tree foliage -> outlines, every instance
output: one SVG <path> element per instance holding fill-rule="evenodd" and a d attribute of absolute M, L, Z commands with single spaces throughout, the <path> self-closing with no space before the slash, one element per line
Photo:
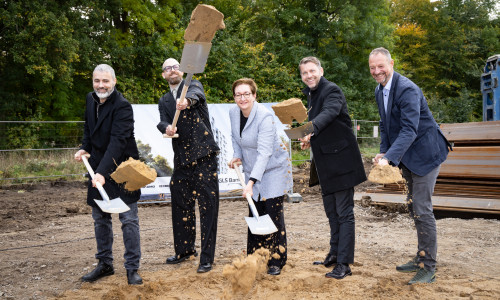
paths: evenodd
<path fill-rule="evenodd" d="M 394 0 L 393 5 L 392 22 L 396 24 L 395 34 L 398 37 L 394 51 L 398 62 L 397 67 L 423 89 L 430 102 L 430 106 L 438 120 L 444 122 L 456 122 L 477 121 L 481 120 L 482 99 L 480 88 L 480 78 L 487 58 L 492 55 L 500 53 L 500 29 L 498 19 L 491 20 L 495 13 L 495 1 L 487 0 L 445 0 L 433 2 L 426 0 Z"/>
<path fill-rule="evenodd" d="M 338 84 L 346 95 L 351 115 L 360 119 L 378 119 L 373 93 L 375 83 L 368 72 L 367 57 L 372 48 L 384 46 L 393 53 L 397 69 L 417 83 L 424 91 L 438 120 L 450 122 L 477 120 L 481 113 L 480 77 L 486 58 L 500 49 L 500 19 L 494 13 L 494 0 L 445 0 L 433 2 L 425 0 L 208 0 L 204 4 L 213 5 L 225 15 L 226 28 L 216 34 L 205 71 L 195 76 L 204 84 L 209 103 L 232 102 L 231 83 L 240 77 L 253 77 L 258 85 L 258 100 L 264 102 L 280 101 L 293 97 L 304 98 L 300 90 L 304 87 L 298 72 L 298 62 L 305 56 L 317 56 L 322 62 L 326 78 Z M 2 51 L 0 58 L 0 120 L 80 120 L 83 116 L 85 94 L 91 90 L 91 72 L 98 63 L 108 63 L 114 67 L 118 80 L 117 87 L 131 103 L 157 103 L 160 96 L 168 90 L 168 86 L 161 76 L 161 63 L 170 56 L 180 60 L 184 43 L 183 34 L 198 0 L 164 0 L 148 1 L 126 0 L 13 0 L 0 3 L 0 43 Z"/>

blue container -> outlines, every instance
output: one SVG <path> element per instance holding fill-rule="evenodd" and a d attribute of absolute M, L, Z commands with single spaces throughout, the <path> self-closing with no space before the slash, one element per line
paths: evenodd
<path fill-rule="evenodd" d="M 481 77 L 481 89 L 483 97 L 483 121 L 500 121 L 500 85 L 499 81 L 500 75 L 500 54 L 497 54 L 488 58 L 484 71 Z"/>

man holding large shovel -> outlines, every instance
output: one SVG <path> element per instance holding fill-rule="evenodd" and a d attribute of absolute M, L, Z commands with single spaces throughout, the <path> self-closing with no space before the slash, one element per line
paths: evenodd
<path fill-rule="evenodd" d="M 220 150 L 213 137 L 206 100 L 202 85 L 199 81 L 192 79 L 193 74 L 203 72 L 211 46 L 211 42 L 217 30 L 225 27 L 223 20 L 223 14 L 212 6 L 199 4 L 193 11 L 189 25 L 184 34 L 185 43 L 180 65 L 175 58 L 169 58 L 164 62 L 162 75 L 169 83 L 170 91 L 161 97 L 159 101 L 160 123 L 156 126 L 164 136 L 172 138 L 172 147 L 174 151 L 174 169 L 170 184 L 172 215 L 175 255 L 167 258 L 166 264 L 178 264 L 193 256 L 198 256 L 195 247 L 196 229 L 195 204 L 197 199 L 200 215 L 201 239 L 201 249 L 200 262 L 197 272 L 202 273 L 210 271 L 214 262 L 219 204 L 218 167 L 217 155 Z M 187 74 L 186 79 L 182 80 L 185 71 Z"/>
<path fill-rule="evenodd" d="M 181 92 L 185 85 L 183 74 L 179 69 L 179 63 L 174 58 L 168 58 L 163 65 L 163 76 L 169 82 L 171 91 L 162 96 L 159 101 L 160 121 L 156 128 L 172 137 L 176 132 L 179 137 L 171 139 L 174 152 L 174 168 L 170 183 L 172 215 L 175 254 L 166 260 L 166 264 L 176 264 L 184 261 L 192 256 L 197 256 L 195 249 L 196 228 L 195 203 L 197 199 L 200 213 L 201 241 L 201 249 L 200 264 L 197 272 L 202 273 L 210 271 L 214 260 L 219 202 L 219 191 L 217 169 L 218 165 L 217 156 L 219 149 L 214 139 L 211 128 L 206 100 L 201 83 L 196 80 L 192 80 L 187 90 L 187 100 L 177 103 L 171 90 L 177 90 L 176 97 L 180 96 Z M 176 110 L 180 112 L 177 126 L 173 128 L 171 124 Z"/>

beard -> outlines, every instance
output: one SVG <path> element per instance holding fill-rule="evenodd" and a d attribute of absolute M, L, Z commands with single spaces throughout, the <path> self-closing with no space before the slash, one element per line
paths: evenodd
<path fill-rule="evenodd" d="M 168 81 L 170 85 L 175 85 L 179 84 L 182 80 L 182 77 L 178 76 L 179 77 L 172 78 L 171 77 Z"/>
<path fill-rule="evenodd" d="M 96 89 L 95 91 L 96 95 L 101 99 L 105 99 L 109 97 L 112 93 L 114 91 L 114 87 L 108 90 L 104 93 L 99 93 Z"/>

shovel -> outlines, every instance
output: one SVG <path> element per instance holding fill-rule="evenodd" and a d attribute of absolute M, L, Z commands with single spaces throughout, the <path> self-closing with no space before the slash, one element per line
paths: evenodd
<path fill-rule="evenodd" d="M 184 35 L 185 43 L 181 59 L 180 67 L 180 71 L 187 73 L 179 102 L 183 102 L 190 84 L 192 80 L 193 74 L 202 73 L 204 70 L 212 44 L 211 42 L 217 30 L 226 28 L 223 21 L 224 16 L 214 6 L 200 4 L 193 10 L 189 24 Z M 180 114 L 180 110 L 176 110 L 171 126 L 174 131 Z M 171 136 L 163 133 L 163 138 L 178 138 L 178 133 Z"/>
<path fill-rule="evenodd" d="M 247 192 L 246 198 L 250 207 L 253 217 L 244 217 L 247 223 L 252 234 L 259 235 L 268 235 L 278 231 L 278 230 L 274 223 L 268 214 L 261 216 L 259 216 L 257 209 L 251 196 Z M 243 188 L 245 182 L 241 172 L 238 165 L 234 168 L 237 174 L 239 179 Z"/>
<path fill-rule="evenodd" d="M 102 185 L 98 182 L 96 182 L 96 187 L 104 200 L 93 199 L 101 210 L 108 213 L 122 213 L 127 211 L 130 209 L 119 197 L 114 199 L 110 200 Z M 92 168 L 88 162 L 87 157 L 89 155 L 82 155 L 81 157 L 92 179 L 94 179 L 95 175 Z"/>

